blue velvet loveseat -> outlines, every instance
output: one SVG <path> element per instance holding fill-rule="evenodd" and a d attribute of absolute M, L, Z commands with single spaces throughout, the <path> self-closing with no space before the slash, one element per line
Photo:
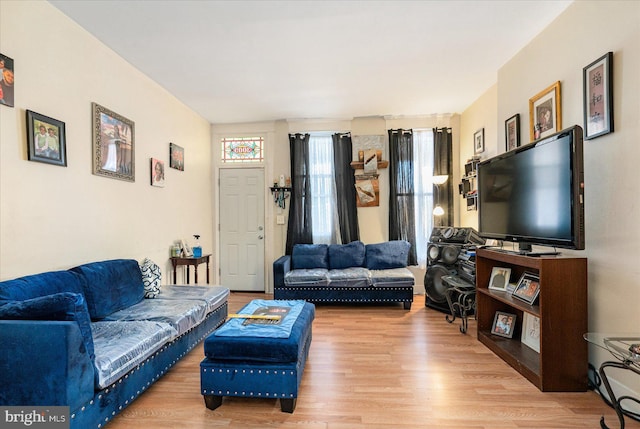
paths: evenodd
<path fill-rule="evenodd" d="M 0 282 L 0 405 L 28 407 L 57 406 L 69 407 L 69 427 L 81 429 L 101 428 L 162 376 L 180 359 L 227 318 L 228 289 L 221 287 L 189 286 L 164 286 L 155 292 L 147 288 L 140 267 L 136 260 L 120 259 L 85 264 L 68 270 L 48 272 Z"/>
<path fill-rule="evenodd" d="M 282 256 L 273 263 L 274 285 L 274 300 L 293 300 L 300 299 L 315 303 L 403 303 L 405 309 L 410 309 L 413 301 L 413 287 L 415 283 L 414 275 L 407 267 L 410 243 L 402 240 L 395 240 L 386 242 L 366 245 L 359 240 L 344 245 L 308 244 L 295 244 L 291 255 Z"/>

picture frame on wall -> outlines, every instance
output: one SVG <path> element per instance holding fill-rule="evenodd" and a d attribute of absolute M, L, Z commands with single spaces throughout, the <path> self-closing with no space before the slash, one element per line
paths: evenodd
<path fill-rule="evenodd" d="M 583 91 L 584 127 L 585 139 L 592 139 L 610 133 L 614 131 L 613 114 L 613 52 L 608 52 L 587 66 L 583 68 Z"/>
<path fill-rule="evenodd" d="M 165 176 L 164 171 L 165 169 L 164 162 L 158 159 L 152 158 L 150 160 L 150 182 L 152 186 L 159 187 L 165 187 Z"/>
<path fill-rule="evenodd" d="M 540 290 L 540 284 L 539 277 L 535 274 L 528 272 L 523 273 L 514 290 L 512 294 L 513 297 L 518 298 L 526 302 L 531 305 L 533 305 L 537 298 L 539 294 Z"/>
<path fill-rule="evenodd" d="M 170 143 L 170 167 L 184 172 L 184 148 L 173 143 Z"/>
<path fill-rule="evenodd" d="M 0 77 L 0 104 L 10 107 L 14 107 L 14 87 L 15 83 L 14 60 L 0 52 L 0 73 L 2 74 Z"/>
<path fill-rule="evenodd" d="M 96 103 L 92 103 L 93 133 L 93 174 L 131 182 L 135 182 L 135 126 L 134 122 Z"/>
<path fill-rule="evenodd" d="M 505 121 L 505 150 L 509 151 L 518 147 L 521 145 L 520 140 L 520 115 L 517 113 Z"/>
<path fill-rule="evenodd" d="M 562 115 L 561 114 L 561 86 L 559 80 L 537 94 L 529 100 L 530 134 L 531 142 L 546 137 L 561 130 Z"/>
<path fill-rule="evenodd" d="M 496 311 L 491 331 L 492 334 L 508 338 L 512 338 L 513 337 L 516 326 L 517 315 L 501 311 Z"/>
<path fill-rule="evenodd" d="M 67 167 L 65 123 L 56 119 L 28 110 L 26 111 L 27 129 L 28 160 Z"/>
<path fill-rule="evenodd" d="M 523 317 L 521 337 L 521 342 L 530 348 L 539 353 L 540 351 L 540 318 L 534 315 L 527 312 L 523 312 Z"/>
<path fill-rule="evenodd" d="M 484 152 L 485 148 L 484 135 L 484 128 L 480 129 L 474 133 L 474 154 L 478 154 Z"/>

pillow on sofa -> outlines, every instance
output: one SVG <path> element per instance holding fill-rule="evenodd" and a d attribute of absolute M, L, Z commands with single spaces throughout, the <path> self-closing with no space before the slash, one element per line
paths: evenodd
<path fill-rule="evenodd" d="M 121 259 L 89 263 L 72 268 L 72 271 L 79 273 L 85 278 L 84 293 L 91 319 L 101 319 L 114 312 L 131 306 L 141 301 L 144 297 L 144 291 L 140 269 L 137 260 Z"/>
<path fill-rule="evenodd" d="M 329 245 L 328 254 L 329 252 L 329 269 L 342 269 L 354 267 L 363 267 L 365 260 L 365 246 L 363 242 L 359 241 L 354 241 L 348 244 L 344 244 L 340 245 L 336 244 Z"/>
<path fill-rule="evenodd" d="M 143 284 L 145 298 L 155 298 L 160 293 L 161 281 L 161 271 L 159 266 L 149 259 L 145 258 L 140 266 Z"/>
<path fill-rule="evenodd" d="M 9 301 L 14 300 L 20 301 L 63 292 L 83 293 L 83 278 L 77 274 L 69 271 L 52 271 L 0 282 L 0 301 L 5 300 Z"/>
<path fill-rule="evenodd" d="M 293 269 L 299 269 L 328 268 L 328 245 L 324 244 L 297 244 L 293 246 L 292 255 L 292 263 Z"/>
<path fill-rule="evenodd" d="M 82 294 L 63 292 L 39 297 L 31 299 L 15 301 L 10 301 L 0 305 L 0 319 L 5 320 L 37 320 L 74 321 L 78 323 L 85 347 L 92 361 L 95 357 L 93 339 L 91 329 L 91 323 L 86 303 Z"/>
<path fill-rule="evenodd" d="M 408 256 L 410 248 L 410 242 L 403 240 L 395 240 L 382 243 L 366 245 L 366 267 L 371 270 L 377 270 L 406 267 L 408 262 Z"/>

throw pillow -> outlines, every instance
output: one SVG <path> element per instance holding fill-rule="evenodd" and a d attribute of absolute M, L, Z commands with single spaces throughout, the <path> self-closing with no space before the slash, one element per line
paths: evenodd
<path fill-rule="evenodd" d="M 142 277 L 144 289 L 144 298 L 154 298 L 160 293 L 161 281 L 162 274 L 159 266 L 149 259 L 145 258 L 140 266 Z"/>
<path fill-rule="evenodd" d="M 404 240 L 395 240 L 376 244 L 370 244 L 366 245 L 366 267 L 371 270 L 379 270 L 406 267 L 408 262 L 408 256 L 410 248 L 410 243 Z"/>
<path fill-rule="evenodd" d="M 91 322 L 86 302 L 82 294 L 63 292 L 20 301 L 8 301 L 0 306 L 0 319 L 5 320 L 38 320 L 61 321 L 77 321 L 87 352 L 93 362 L 95 357 L 93 339 L 91 329 Z"/>
<path fill-rule="evenodd" d="M 292 251 L 292 261 L 293 269 L 299 269 L 328 268 L 328 245 L 324 244 L 295 244 Z"/>
<path fill-rule="evenodd" d="M 333 244 L 329 246 L 329 265 L 330 269 L 342 269 L 354 267 L 363 267 L 365 260 L 365 246 L 363 242 L 359 241 L 354 241 L 348 244 Z"/>

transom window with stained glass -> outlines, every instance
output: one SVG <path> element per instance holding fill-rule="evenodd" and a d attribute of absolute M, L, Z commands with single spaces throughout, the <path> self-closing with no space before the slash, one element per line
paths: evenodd
<path fill-rule="evenodd" d="M 263 162 L 263 151 L 264 137 L 226 137 L 221 139 L 222 149 L 222 162 Z"/>

